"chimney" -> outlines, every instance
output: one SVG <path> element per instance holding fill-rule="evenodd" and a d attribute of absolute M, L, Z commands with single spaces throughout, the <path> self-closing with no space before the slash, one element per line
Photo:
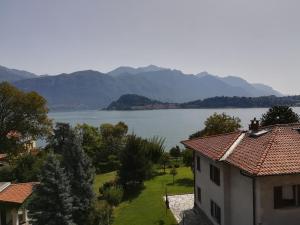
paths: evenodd
<path fill-rule="evenodd" d="M 258 121 L 255 117 L 252 121 L 251 119 L 251 124 L 249 126 L 249 130 L 252 132 L 257 132 L 259 129 L 259 119 Z"/>

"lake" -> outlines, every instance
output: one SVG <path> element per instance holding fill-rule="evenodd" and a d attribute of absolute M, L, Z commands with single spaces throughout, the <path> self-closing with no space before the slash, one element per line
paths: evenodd
<path fill-rule="evenodd" d="M 56 122 L 66 122 L 75 125 L 79 123 L 86 123 L 94 126 L 98 126 L 103 123 L 112 123 L 114 124 L 120 121 L 125 122 L 129 127 L 129 131 L 146 138 L 157 136 L 164 137 L 166 140 L 165 144 L 167 148 L 171 148 L 173 146 L 178 145 L 181 140 L 187 139 L 189 135 L 203 128 L 205 119 L 215 112 L 220 113 L 224 112 L 232 116 L 236 116 L 240 118 L 242 122 L 243 128 L 247 129 L 250 121 L 253 117 L 261 118 L 261 115 L 268 110 L 265 108 L 254 108 L 242 109 L 237 108 L 233 109 L 181 109 L 138 111 L 84 111 L 62 112 L 50 112 L 48 116 Z M 300 113 L 300 107 L 294 108 L 295 112 Z"/>

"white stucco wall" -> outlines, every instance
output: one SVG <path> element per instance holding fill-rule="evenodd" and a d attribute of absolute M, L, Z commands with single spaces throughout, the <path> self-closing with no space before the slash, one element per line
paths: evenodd
<path fill-rule="evenodd" d="M 215 225 L 219 225 L 218 224 L 211 216 L 210 209 L 210 201 L 213 200 L 221 209 L 221 224 L 223 225 L 225 221 L 224 214 L 225 216 L 224 209 L 224 191 L 223 168 L 223 164 L 214 162 L 214 161 L 207 158 L 197 153 L 195 153 L 195 166 L 196 164 L 196 160 L 197 156 L 200 156 L 201 164 L 201 169 L 200 173 L 195 167 L 195 180 L 196 190 L 197 192 L 197 187 L 201 187 L 202 201 L 201 203 L 199 203 L 197 197 L 197 193 L 195 193 L 195 201 L 197 205 L 211 220 Z M 220 169 L 220 186 L 216 185 L 213 181 L 210 180 L 210 164 L 214 165 Z"/>
<path fill-rule="evenodd" d="M 258 225 L 300 225 L 300 208 L 274 209 L 274 195 L 273 190 L 274 186 L 293 185 L 300 185 L 300 175 L 290 175 L 288 176 L 275 176 L 261 177 L 257 178 L 257 187 L 259 194 L 257 213 L 257 218 Z"/>
<path fill-rule="evenodd" d="M 231 166 L 230 171 L 229 183 L 230 185 L 229 189 L 230 195 L 228 206 L 230 209 L 230 223 L 227 225 L 253 225 L 253 198 L 252 183 L 252 179 L 248 177 L 243 176 L 240 172 L 240 170 L 236 168 Z"/>

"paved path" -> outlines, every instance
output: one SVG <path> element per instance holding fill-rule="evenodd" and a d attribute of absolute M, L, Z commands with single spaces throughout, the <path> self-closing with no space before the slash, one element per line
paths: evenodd
<path fill-rule="evenodd" d="M 206 217 L 203 213 L 199 212 L 196 213 L 193 209 L 194 205 L 194 194 L 187 194 L 183 195 L 178 195 L 168 196 L 169 203 L 170 209 L 179 225 L 185 225 L 213 225 L 212 224 Z M 164 199 L 165 201 L 165 196 Z"/>

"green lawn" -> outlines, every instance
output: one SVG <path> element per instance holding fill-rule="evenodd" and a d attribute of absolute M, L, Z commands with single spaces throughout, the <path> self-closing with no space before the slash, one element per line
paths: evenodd
<path fill-rule="evenodd" d="M 159 175 L 150 180 L 145 182 L 145 189 L 143 189 L 139 195 L 132 199 L 124 202 L 119 205 L 114 211 L 114 221 L 113 225 L 173 225 L 177 224 L 175 220 L 170 211 L 166 212 L 165 204 L 162 198 L 165 194 L 166 186 L 169 194 L 176 194 L 193 193 L 193 176 L 190 168 L 182 167 L 177 169 L 178 173 L 175 178 L 175 184 L 173 185 L 172 176 L 168 174 L 169 170 L 168 169 L 167 174 L 163 175 Z M 95 188 L 98 189 L 100 183 L 105 182 L 104 179 L 108 180 L 113 178 L 115 174 L 114 173 L 110 173 L 97 176 L 95 184 Z"/>

